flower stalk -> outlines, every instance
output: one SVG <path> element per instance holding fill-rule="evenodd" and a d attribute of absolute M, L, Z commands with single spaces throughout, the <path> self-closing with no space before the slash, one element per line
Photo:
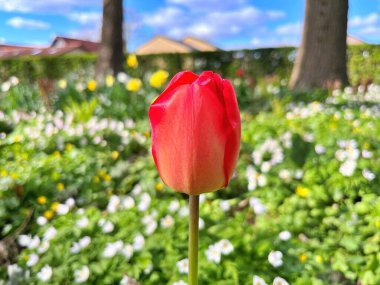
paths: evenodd
<path fill-rule="evenodd" d="M 189 195 L 189 208 L 190 212 L 189 223 L 189 247 L 188 251 L 189 261 L 189 272 L 188 285 L 198 285 L 198 250 L 199 228 L 199 195 Z"/>

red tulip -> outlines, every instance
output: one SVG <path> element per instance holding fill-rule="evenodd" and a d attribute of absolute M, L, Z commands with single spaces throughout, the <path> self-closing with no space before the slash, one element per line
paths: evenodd
<path fill-rule="evenodd" d="M 164 183 L 176 191 L 194 195 L 214 191 L 227 186 L 236 166 L 239 152 L 241 131 L 241 124 L 238 106 L 234 90 L 230 82 L 210 71 L 203 72 L 200 76 L 188 71 L 177 73 L 162 94 L 150 105 L 149 116 L 152 128 L 152 153 L 160 176 Z"/>

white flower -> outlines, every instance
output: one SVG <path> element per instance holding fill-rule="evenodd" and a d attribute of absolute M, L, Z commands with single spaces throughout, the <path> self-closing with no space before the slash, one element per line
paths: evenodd
<path fill-rule="evenodd" d="M 23 272 L 22 268 L 20 267 L 16 264 L 11 264 L 13 265 L 8 265 L 7 269 L 7 273 L 9 278 L 12 279 L 12 277 L 19 275 Z"/>
<path fill-rule="evenodd" d="M 178 210 L 180 206 L 180 204 L 178 200 L 173 200 L 175 201 L 171 201 L 171 203 L 169 205 L 169 210 L 170 212 L 174 212 Z"/>
<path fill-rule="evenodd" d="M 6 92 L 9 91 L 10 87 L 11 87 L 11 83 L 9 81 L 5 81 L 1 86 L 1 90 L 2 92 Z"/>
<path fill-rule="evenodd" d="M 144 247 L 145 241 L 144 237 L 140 234 L 138 235 L 134 238 L 133 245 L 134 250 L 138 251 L 142 249 Z"/>
<path fill-rule="evenodd" d="M 133 196 L 137 196 L 138 195 L 142 192 L 142 188 L 140 184 L 136 184 L 132 190 L 131 193 Z"/>
<path fill-rule="evenodd" d="M 297 179 L 302 179 L 304 174 L 303 170 L 301 169 L 299 169 L 295 171 L 294 177 Z"/>
<path fill-rule="evenodd" d="M 263 173 L 267 173 L 271 168 L 271 163 L 268 161 L 264 161 L 261 166 L 261 170 Z"/>
<path fill-rule="evenodd" d="M 45 282 L 49 280 L 52 276 L 53 272 L 51 267 L 49 265 L 45 265 L 37 274 L 37 278 L 42 281 Z"/>
<path fill-rule="evenodd" d="M 114 230 L 114 226 L 112 222 L 108 221 L 106 221 L 102 227 L 102 232 L 105 233 L 109 233 L 113 231 Z"/>
<path fill-rule="evenodd" d="M 149 194 L 145 193 L 144 192 L 141 196 L 140 201 L 138 205 L 138 210 L 140 211 L 144 211 L 148 209 L 150 205 L 151 202 L 151 198 Z"/>
<path fill-rule="evenodd" d="M 83 215 L 85 211 L 84 210 L 83 208 L 79 208 L 76 213 L 79 215 Z"/>
<path fill-rule="evenodd" d="M 68 205 L 64 204 L 59 204 L 57 207 L 57 214 L 60 215 L 65 215 L 69 212 L 69 208 L 70 209 Z"/>
<path fill-rule="evenodd" d="M 153 234 L 157 227 L 157 223 L 153 216 L 154 215 L 147 215 L 142 219 L 142 223 L 146 226 L 145 228 L 145 232 L 148 236 L 149 235 Z"/>
<path fill-rule="evenodd" d="M 128 76 L 127 74 L 123 72 L 119 72 L 116 77 L 119 82 L 121 83 L 125 83 L 127 82 L 129 77 Z"/>
<path fill-rule="evenodd" d="M 71 198 L 68 198 L 65 202 L 65 204 L 70 208 L 68 209 L 72 209 L 75 205 L 75 201 L 74 199 L 70 197 Z"/>
<path fill-rule="evenodd" d="M 217 243 L 217 246 L 219 246 L 220 250 L 223 255 L 227 255 L 231 253 L 234 249 L 234 248 L 230 241 L 226 239 L 223 239 Z"/>
<path fill-rule="evenodd" d="M 187 283 L 182 280 L 180 280 L 178 281 L 171 284 L 173 285 L 189 285 Z"/>
<path fill-rule="evenodd" d="M 357 165 L 356 161 L 352 160 L 347 160 L 340 166 L 339 171 L 343 176 L 349 177 L 353 175 L 355 171 Z"/>
<path fill-rule="evenodd" d="M 265 205 L 263 204 L 262 204 L 261 200 L 255 197 L 251 197 L 249 200 L 249 203 L 253 210 L 254 210 L 255 214 L 260 215 L 266 212 L 267 209 Z"/>
<path fill-rule="evenodd" d="M 164 228 L 169 228 L 173 226 L 174 224 L 174 220 L 172 216 L 169 215 L 165 216 L 165 217 L 161 219 L 161 226 Z"/>
<path fill-rule="evenodd" d="M 35 237 L 31 238 L 29 243 L 27 247 L 29 248 L 27 249 L 33 249 L 37 248 L 40 244 L 40 238 L 37 236 L 33 236 Z"/>
<path fill-rule="evenodd" d="M 83 249 L 87 247 L 88 247 L 91 242 L 91 238 L 89 236 L 85 236 L 77 242 L 74 242 L 70 250 L 71 253 L 77 253 L 81 251 Z"/>
<path fill-rule="evenodd" d="M 91 242 L 91 237 L 87 236 L 84 236 L 83 238 L 78 241 L 79 245 L 80 245 L 81 249 L 88 247 Z"/>
<path fill-rule="evenodd" d="M 110 198 L 109 202 L 107 206 L 107 210 L 109 213 L 113 213 L 117 211 L 119 209 L 120 205 L 120 198 L 118 196 L 114 195 L 113 194 Z"/>
<path fill-rule="evenodd" d="M 200 230 L 204 228 L 205 227 L 205 223 L 203 219 L 201 218 L 199 218 L 199 222 L 198 226 Z"/>
<path fill-rule="evenodd" d="M 278 251 L 271 251 L 268 256 L 268 260 L 270 264 L 274 267 L 278 267 L 282 265 L 283 264 L 283 260 L 282 259 L 283 255 L 282 252 Z"/>
<path fill-rule="evenodd" d="M 373 181 L 371 180 L 375 179 L 376 175 L 374 173 L 367 169 L 364 169 L 362 172 L 363 177 L 367 180 L 369 181 Z"/>
<path fill-rule="evenodd" d="M 103 257 L 107 258 L 111 258 L 115 256 L 118 252 L 120 250 L 123 248 L 123 242 L 121 241 L 117 241 L 113 243 L 107 243 L 106 247 L 103 252 Z"/>
<path fill-rule="evenodd" d="M 263 279 L 260 277 L 256 275 L 254 275 L 253 278 L 253 285 L 267 285 L 267 284 L 264 279 Z"/>
<path fill-rule="evenodd" d="M 273 285 L 289 285 L 289 283 L 284 279 L 280 277 L 276 277 L 273 282 Z"/>
<path fill-rule="evenodd" d="M 29 235 L 20 235 L 18 238 L 18 242 L 20 246 L 24 247 L 28 247 L 29 243 L 30 245 L 31 240 L 31 236 Z"/>
<path fill-rule="evenodd" d="M 185 206 L 184 206 L 180 208 L 179 212 L 179 216 L 181 217 L 185 217 L 189 215 L 189 208 Z"/>
<path fill-rule="evenodd" d="M 36 254 L 33 253 L 29 255 L 28 258 L 26 265 L 29 267 L 31 267 L 35 265 L 39 260 L 39 256 Z"/>
<path fill-rule="evenodd" d="M 373 157 L 373 156 L 372 152 L 371 152 L 367 150 L 363 150 L 362 153 L 362 157 L 364 158 L 368 158 L 368 159 Z"/>
<path fill-rule="evenodd" d="M 125 197 L 122 201 L 122 208 L 125 209 L 131 209 L 135 206 L 135 202 L 133 198 L 129 196 Z"/>
<path fill-rule="evenodd" d="M 317 144 L 315 147 L 315 151 L 317 154 L 321 154 L 325 153 L 326 149 L 324 146 Z"/>
<path fill-rule="evenodd" d="M 83 266 L 83 267 L 77 270 L 75 270 L 74 274 L 76 284 L 77 283 L 83 283 L 87 281 L 89 277 L 90 273 L 89 268 L 87 266 Z"/>
<path fill-rule="evenodd" d="M 283 231 L 279 233 L 279 238 L 284 241 L 286 241 L 290 239 L 291 237 L 291 233 L 288 231 Z"/>
<path fill-rule="evenodd" d="M 47 223 L 47 219 L 45 217 L 41 216 L 40 215 L 37 219 L 37 224 L 41 226 L 45 225 Z"/>
<path fill-rule="evenodd" d="M 208 249 L 207 249 L 205 253 L 208 260 L 216 263 L 220 263 L 221 257 L 221 251 L 219 246 L 215 245 L 210 245 Z"/>
<path fill-rule="evenodd" d="M 267 181 L 265 176 L 257 172 L 254 167 L 250 166 L 248 166 L 246 172 L 246 176 L 248 180 L 248 190 L 251 191 L 255 190 L 258 187 L 256 186 L 260 186 L 261 187 L 266 185 Z"/>
<path fill-rule="evenodd" d="M 84 228 L 88 226 L 89 222 L 88 218 L 86 217 L 84 217 L 80 219 L 76 222 L 76 226 L 79 228 Z"/>
<path fill-rule="evenodd" d="M 186 259 L 183 259 L 177 262 L 176 264 L 179 271 L 179 273 L 188 274 L 189 266 L 189 261 L 186 257 Z"/>
<path fill-rule="evenodd" d="M 45 232 L 43 236 L 43 240 L 45 240 L 49 241 L 53 239 L 56 235 L 57 234 L 57 230 L 52 226 L 48 228 Z"/>
<path fill-rule="evenodd" d="M 286 169 L 282 169 L 281 171 L 280 169 L 279 175 L 280 179 L 281 179 L 286 182 L 290 182 L 292 178 L 292 176 L 290 171 Z"/>
<path fill-rule="evenodd" d="M 120 282 L 120 285 L 135 285 L 136 283 L 136 281 L 132 278 L 126 275 L 125 274 Z"/>
<path fill-rule="evenodd" d="M 42 241 L 40 245 L 37 249 L 37 252 L 41 254 L 41 253 L 45 253 L 49 248 L 50 245 L 48 241 Z"/>
<path fill-rule="evenodd" d="M 121 254 L 128 260 L 133 256 L 134 250 L 132 245 L 128 244 L 126 244 L 120 251 Z"/>
<path fill-rule="evenodd" d="M 224 200 L 220 201 L 220 206 L 221 210 L 225 212 L 229 211 L 231 207 L 230 206 L 230 202 L 227 200 Z"/>

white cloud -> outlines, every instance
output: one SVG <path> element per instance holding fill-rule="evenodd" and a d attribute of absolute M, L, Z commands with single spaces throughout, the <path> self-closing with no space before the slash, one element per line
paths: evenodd
<path fill-rule="evenodd" d="M 277 27 L 275 31 L 276 31 L 277 34 L 282 35 L 301 35 L 302 31 L 302 26 L 303 26 L 301 22 L 298 22 L 294 23 L 288 23 Z"/>
<path fill-rule="evenodd" d="M 153 29 L 157 32 L 165 34 L 172 37 L 179 38 L 183 37 L 187 35 L 192 35 L 213 40 L 229 36 L 234 36 L 240 34 L 249 33 L 257 30 L 254 25 L 261 24 L 268 21 L 275 20 L 279 18 L 284 17 L 284 13 L 280 11 L 268 11 L 262 10 L 250 5 L 244 5 L 232 9 L 220 10 L 220 7 L 207 11 L 191 11 L 175 6 L 167 6 L 152 13 L 144 15 L 142 22 Z M 198 3 L 197 0 L 170 0 L 171 2 L 180 3 Z M 216 2 L 213 0 L 208 0 L 205 2 Z"/>
<path fill-rule="evenodd" d="M 95 5 L 93 0 L 80 0 L 82 1 L 74 0 L 10 0 L 0 0 L 0 10 L 10 12 L 20 12 L 27 13 L 25 12 L 50 13 L 57 13 L 55 14 L 64 13 L 73 10 L 74 8 L 85 7 L 92 7 L 97 6 L 101 9 L 101 4 Z"/>
<path fill-rule="evenodd" d="M 169 4 L 174 4 L 181 5 L 191 10 L 198 11 L 209 11 L 210 9 L 214 10 L 216 9 L 220 10 L 233 9 L 237 7 L 241 7 L 247 3 L 247 0 L 222 0 L 224 1 L 218 0 L 167 0 L 166 2 Z"/>
<path fill-rule="evenodd" d="M 0 44 L 4 44 L 6 42 L 5 38 L 1 37 L 0 38 Z"/>
<path fill-rule="evenodd" d="M 14 17 L 10 19 L 5 23 L 8 25 L 15 28 L 37 29 L 46 29 L 50 28 L 50 24 L 49 23 L 37 20 L 23 18 L 21 17 Z"/>
<path fill-rule="evenodd" d="M 68 18 L 71 20 L 77 22 L 81 24 L 87 24 L 100 23 L 102 19 L 102 14 L 98 12 L 76 12 L 68 14 Z"/>
<path fill-rule="evenodd" d="M 379 15 L 375 13 L 371 13 L 371 14 L 362 17 L 360 16 L 355 16 L 350 19 L 349 18 L 348 25 L 351 28 L 356 28 L 372 26 L 379 23 L 379 19 L 380 19 Z"/>

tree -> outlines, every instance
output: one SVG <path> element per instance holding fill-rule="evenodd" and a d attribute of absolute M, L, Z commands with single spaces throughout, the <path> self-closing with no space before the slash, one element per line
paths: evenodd
<path fill-rule="evenodd" d="M 101 44 L 96 69 L 96 77 L 101 80 L 105 75 L 112 71 L 115 75 L 123 69 L 124 61 L 124 51 L 123 28 L 123 0 L 103 0 L 103 18 L 102 23 Z"/>
<path fill-rule="evenodd" d="M 346 60 L 346 49 L 348 4 L 348 0 L 307 0 L 302 40 L 301 47 L 299 48 L 289 84 L 290 88 L 295 89 L 328 88 L 335 87 L 348 84 Z"/>

